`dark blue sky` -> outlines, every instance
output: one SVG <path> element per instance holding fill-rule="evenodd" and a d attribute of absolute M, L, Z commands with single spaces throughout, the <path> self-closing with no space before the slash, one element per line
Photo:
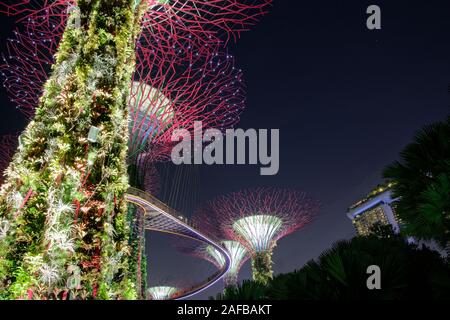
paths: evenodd
<path fill-rule="evenodd" d="M 270 14 L 251 31 L 245 34 L 231 50 L 244 71 L 248 94 L 248 104 L 238 128 L 279 128 L 281 133 L 281 157 L 279 175 L 272 177 L 260 177 L 258 167 L 238 166 L 201 167 L 200 201 L 205 201 L 221 194 L 249 187 L 266 186 L 292 187 L 308 192 L 322 203 L 321 215 L 311 226 L 280 241 L 274 255 L 274 272 L 289 272 L 315 257 L 337 240 L 353 237 L 354 230 L 345 213 L 348 206 L 365 195 L 380 182 L 383 167 L 397 158 L 400 150 L 413 138 L 414 132 L 425 124 L 443 119 L 450 113 L 448 87 L 450 83 L 450 44 L 448 40 L 450 29 L 450 3 L 446 1 L 319 1 L 275 0 Z M 173 251 L 166 236 L 152 235 L 149 240 L 150 258 L 150 272 L 154 279 L 182 279 L 187 273 L 192 275 L 192 281 L 213 270 L 208 264 L 181 256 Z M 377 3 L 382 9 L 382 31 L 369 31 L 366 27 L 366 7 Z M 242 273 L 242 277 L 250 277 L 250 267 L 248 262 Z M 219 285 L 200 297 L 205 297 L 220 290 Z"/>
<path fill-rule="evenodd" d="M 272 177 L 260 177 L 258 166 L 201 166 L 199 180 L 199 203 L 221 194 L 249 187 L 268 186 L 289 187 L 304 190 L 322 203 L 321 214 L 311 226 L 280 241 L 274 255 L 274 272 L 289 272 L 315 257 L 334 242 L 354 235 L 353 227 L 345 214 L 346 208 L 380 182 L 382 168 L 397 158 L 400 150 L 412 139 L 414 132 L 425 124 L 443 119 L 449 114 L 450 46 L 448 39 L 450 31 L 450 2 L 442 0 L 412 1 L 401 0 L 391 1 L 335 0 L 321 1 L 275 0 L 271 12 L 250 32 L 243 34 L 238 43 L 230 48 L 244 72 L 248 95 L 248 103 L 238 127 L 243 128 L 280 129 L 281 139 L 280 173 Z M 214 271 L 207 263 L 184 257 L 171 248 L 169 236 L 150 233 L 148 239 L 150 280 L 171 280 L 182 285 L 204 278 Z M 14 114 L 3 90 L 0 94 L 2 108 L 0 134 L 13 133 L 23 128 L 24 122 L 19 115 Z M 382 31 L 369 31 L 366 27 L 366 7 L 377 3 L 382 9 Z M 0 38 L 3 42 L 10 28 L 4 27 L 0 32 Z M 200 297 L 206 297 L 222 289 L 219 285 Z M 242 272 L 243 277 L 250 277 L 249 263 Z"/>

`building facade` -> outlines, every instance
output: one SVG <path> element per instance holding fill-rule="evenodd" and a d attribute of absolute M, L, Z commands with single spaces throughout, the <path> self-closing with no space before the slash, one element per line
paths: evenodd
<path fill-rule="evenodd" d="M 370 193 L 368 197 L 359 201 L 348 209 L 347 214 L 348 218 L 352 221 L 358 235 L 365 236 L 369 235 L 372 229 L 376 224 L 385 225 L 390 225 L 396 234 L 400 231 L 399 224 L 401 222 L 395 212 L 395 199 L 392 198 L 392 194 L 390 189 L 390 185 L 386 186 L 380 186 Z"/>

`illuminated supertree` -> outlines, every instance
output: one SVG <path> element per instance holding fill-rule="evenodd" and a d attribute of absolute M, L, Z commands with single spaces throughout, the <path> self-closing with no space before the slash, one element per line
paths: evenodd
<path fill-rule="evenodd" d="M 243 107 L 244 102 L 241 72 L 234 65 L 233 58 L 229 55 L 214 54 L 206 60 L 189 61 L 189 65 L 166 58 L 162 62 L 159 57 L 149 56 L 141 59 L 134 76 L 135 80 L 130 88 L 129 109 L 131 117 L 129 124 L 128 171 L 131 186 L 143 189 L 151 194 L 155 194 L 157 185 L 155 163 L 170 159 L 171 146 L 170 139 L 173 130 L 181 128 L 191 130 L 195 120 L 202 121 L 203 127 L 226 128 L 236 122 Z M 145 244 L 141 243 L 146 238 L 135 232 L 141 232 L 144 219 L 139 216 L 139 211 L 134 207 L 130 205 L 128 216 L 131 227 L 130 245 L 132 246 L 132 262 L 131 270 L 141 270 L 145 273 L 145 269 L 140 267 L 145 257 Z M 12 69 L 8 72 L 19 85 L 10 89 L 10 93 L 17 92 L 15 88 L 27 88 L 19 83 L 29 83 L 25 69 Z M 139 296 L 142 296 L 145 285 L 140 283 L 136 285 Z M 136 281 L 146 279 L 146 275 L 136 274 Z M 28 92 L 21 90 L 20 95 L 32 96 L 34 92 Z M 36 69 L 45 72 L 45 64 Z M 14 42 L 15 46 L 21 42 Z M 30 43 L 22 47 L 33 45 Z M 33 76 L 40 73 L 36 71 Z M 38 78 L 44 79 L 45 75 Z"/>
<path fill-rule="evenodd" d="M 237 121 L 244 104 L 242 80 L 242 74 L 234 65 L 234 59 L 229 55 L 214 54 L 206 59 L 192 60 L 187 63 L 178 63 L 174 61 L 154 61 L 152 56 L 141 59 L 135 74 L 136 81 L 132 84 L 129 104 L 130 108 L 130 133 L 128 153 L 128 169 L 131 186 L 139 188 L 151 193 L 150 187 L 155 183 L 149 180 L 155 172 L 154 163 L 170 158 L 172 133 L 177 129 L 186 129 L 193 132 L 193 121 L 201 121 L 203 126 L 224 129 L 232 125 Z"/>
<path fill-rule="evenodd" d="M 169 300 L 173 298 L 177 293 L 179 290 L 178 288 L 170 286 L 157 286 L 155 287 L 151 287 L 147 289 L 147 292 L 150 300 Z"/>
<path fill-rule="evenodd" d="M 168 159 L 170 154 L 170 138 L 173 130 L 181 128 L 191 130 L 194 121 L 202 121 L 203 127 L 227 128 L 237 121 L 244 103 L 241 71 L 234 67 L 234 60 L 230 55 L 213 53 L 209 56 L 196 57 L 189 60 L 181 59 L 176 54 L 170 54 L 163 57 L 157 52 L 150 55 L 147 49 L 151 44 L 144 46 L 145 39 L 141 39 L 137 50 L 138 62 L 133 77 L 128 104 L 130 116 L 129 129 L 128 164 L 129 182 L 133 187 L 137 187 L 151 193 L 155 193 L 155 162 Z M 50 52 L 42 51 L 42 43 L 54 43 L 52 30 L 44 28 L 43 24 L 35 17 L 27 23 L 27 37 L 16 31 L 16 39 L 11 39 L 9 45 L 10 54 L 9 58 L 13 63 L 6 59 L 2 69 L 6 80 L 5 85 L 13 99 L 28 114 L 34 114 L 33 105 L 38 102 L 26 97 L 35 97 L 47 76 L 52 59 Z M 145 258 L 145 252 L 136 251 L 140 248 L 144 251 L 145 245 L 139 242 L 144 240 L 144 236 L 134 233 L 142 230 L 143 217 L 139 217 L 139 212 L 135 207 L 129 206 L 128 219 L 131 224 L 130 244 L 132 248 L 132 259 L 137 265 L 131 266 L 131 270 L 145 270 L 140 266 Z M 144 284 L 137 283 L 138 294 L 142 296 Z M 146 280 L 146 275 L 136 274 L 136 279 Z M 33 73 L 28 72 L 30 60 L 33 62 Z M 32 60 L 29 52 L 40 59 Z M 35 36 L 39 34 L 40 42 Z"/>
<path fill-rule="evenodd" d="M 225 287 L 236 285 L 239 272 L 244 263 L 250 258 L 249 252 L 246 247 L 241 244 L 240 242 L 231 240 L 223 240 L 219 241 L 228 252 L 231 258 L 231 265 L 229 270 L 224 277 L 224 283 Z M 207 261 L 211 263 L 219 269 L 223 269 L 225 262 L 223 255 L 219 252 L 214 247 L 209 245 L 191 242 L 187 242 L 185 238 L 180 242 L 175 245 L 179 251 L 185 254 L 193 256 Z"/>
<path fill-rule="evenodd" d="M 225 287 L 236 285 L 239 272 L 241 268 L 250 257 L 248 249 L 238 241 L 230 240 L 225 240 L 226 236 L 223 232 L 219 223 L 211 218 L 208 208 L 201 208 L 195 212 L 192 222 L 196 229 L 200 230 L 222 245 L 228 252 L 231 258 L 231 265 L 229 270 L 223 279 Z M 225 262 L 223 255 L 211 246 L 190 241 L 182 240 L 184 241 L 174 244 L 180 252 L 205 260 L 211 263 L 219 269 L 223 269 Z"/>
<path fill-rule="evenodd" d="M 193 121 L 202 121 L 202 126 L 224 129 L 236 122 L 243 107 L 244 102 L 241 72 L 234 65 L 233 58 L 229 55 L 214 54 L 206 60 L 192 61 L 183 64 L 172 61 L 151 61 L 152 55 L 142 60 L 135 73 L 135 80 L 131 88 L 129 107 L 131 117 L 129 126 L 130 132 L 128 155 L 128 169 L 131 186 L 139 188 L 153 194 L 151 187 L 155 185 L 154 176 L 156 162 L 169 159 L 171 150 L 171 137 L 174 130 L 182 128 L 193 132 Z M 142 224 L 144 220 L 131 213 L 129 217 L 134 219 Z M 146 239 L 141 235 L 136 235 L 132 235 L 131 239 Z M 136 243 L 133 247 L 145 249 L 145 245 Z M 140 265 L 143 259 L 139 259 L 137 269 L 145 271 Z M 141 230 L 140 226 L 135 226 L 132 230 Z M 138 256 L 145 257 L 145 253 L 141 252 Z M 145 274 L 137 278 L 146 279 Z M 154 66 L 151 68 L 145 66 Z"/>
<path fill-rule="evenodd" d="M 251 252 L 253 275 L 253 280 L 266 284 L 272 277 L 272 252 L 279 239 L 306 226 L 318 212 L 318 205 L 303 193 L 289 190 L 265 188 L 251 190 L 245 190 L 220 197 L 210 202 L 203 210 L 210 213 L 209 223 L 219 223 L 222 229 L 228 237 L 243 244 Z"/>
<path fill-rule="evenodd" d="M 176 129 L 184 129 L 194 132 L 194 121 L 201 121 L 203 128 L 209 128 L 226 129 L 237 122 L 244 105 L 244 91 L 241 71 L 235 67 L 232 55 L 215 53 L 205 59 L 193 60 L 181 63 L 171 60 L 162 62 L 154 61 L 152 56 L 141 59 L 134 76 L 136 80 L 133 84 L 130 91 L 130 131 L 129 152 L 130 166 L 139 164 L 138 157 L 145 154 L 147 160 L 157 161 L 170 154 L 171 148 L 163 148 L 171 143 L 171 136 Z M 138 175 L 135 180 L 133 173 L 129 172 L 131 179 L 136 181 L 136 186 L 142 187 L 142 181 L 138 181 L 142 172 L 136 171 Z M 149 152 L 154 155 L 148 157 Z"/>
<path fill-rule="evenodd" d="M 269 0 L 248 4 L 233 0 L 190 1 L 80 0 L 76 1 L 57 0 L 53 1 L 22 1 L 11 4 L 0 3 L 0 11 L 19 16 L 23 28 L 42 32 L 25 32 L 26 36 L 39 41 L 43 56 L 57 48 L 51 74 L 46 81 L 38 101 L 30 97 L 25 106 L 38 102 L 34 117 L 19 139 L 19 148 L 6 172 L 6 179 L 0 193 L 0 214 L 14 232 L 8 232 L 0 243 L 0 278 L 1 298 L 10 299 L 24 296 L 28 291 L 38 298 L 58 298 L 56 291 L 72 297 L 108 299 L 136 297 L 134 284 L 127 276 L 129 252 L 124 194 L 128 188 L 127 160 L 129 87 L 133 87 L 133 74 L 141 58 L 153 55 L 163 61 L 169 56 L 195 62 L 198 57 L 208 57 L 225 43 L 218 40 L 222 30 L 225 34 L 225 42 L 232 35 L 237 35 L 263 13 Z M 5 64 L 7 68 L 14 68 L 16 62 L 31 73 L 38 71 L 32 67 L 35 55 L 31 54 L 28 59 Z M 140 91 L 151 95 L 161 90 L 159 86 L 149 86 Z M 64 284 L 74 276 L 82 285 L 73 287 Z M 19 106 L 28 96 L 20 94 L 15 101 Z M 46 30 L 53 30 L 52 41 L 48 41 Z M 164 107 L 162 113 L 171 115 L 173 110 Z M 8 91 L 15 89 L 6 83 Z"/>
<path fill-rule="evenodd" d="M 137 51 L 140 58 L 133 77 L 134 81 L 130 88 L 129 107 L 130 119 L 129 126 L 128 169 L 131 186 L 140 188 L 154 194 L 156 184 L 154 163 L 170 159 L 170 140 L 173 130 L 181 128 L 191 130 L 194 121 L 202 121 L 202 127 L 227 128 L 237 121 L 244 104 L 242 74 L 234 65 L 234 59 L 230 55 L 214 53 L 210 56 L 185 61 L 172 54 L 162 59 L 160 55 L 146 54 L 141 43 Z M 16 65 L 27 67 L 15 67 L 5 59 L 2 72 L 6 78 L 5 86 L 13 97 L 13 102 L 21 102 L 21 109 L 28 114 L 35 113 L 32 108 L 36 101 L 24 99 L 26 97 L 35 97 L 38 89 L 42 87 L 52 58 L 47 51 L 47 58 L 41 51 L 40 42 L 16 32 L 16 38 L 10 40 L 9 48 L 11 52 L 9 57 Z M 135 252 L 139 246 L 144 249 L 146 245 L 135 243 L 145 238 L 133 233 L 143 228 L 132 226 L 131 242 Z M 50 33 L 47 37 L 39 24 L 40 31 L 34 29 L 37 23 L 29 23 L 27 34 L 38 35 L 45 40 L 52 38 Z M 34 60 L 33 73 L 28 73 L 30 57 L 27 51 L 40 52 L 39 59 Z M 132 224 L 142 221 L 142 217 L 137 217 L 138 211 L 131 206 L 128 218 Z M 133 253 L 141 257 L 137 261 L 139 265 L 145 257 L 145 253 Z M 139 275 L 135 278 L 147 278 Z M 141 269 L 137 264 L 136 269 Z M 45 42 L 56 42 L 47 40 Z"/>
<path fill-rule="evenodd" d="M 141 21 L 139 38 L 136 44 L 137 56 L 137 65 L 146 68 L 150 66 L 148 59 L 163 61 L 169 56 L 179 60 L 190 61 L 195 58 L 211 56 L 225 46 L 230 39 L 239 37 L 240 33 L 255 23 L 265 13 L 272 0 L 257 0 L 251 1 L 229 0 L 147 0 L 136 2 L 147 6 Z M 42 84 L 46 81 L 55 61 L 54 57 L 67 26 L 82 22 L 75 20 L 69 20 L 69 16 L 79 14 L 79 8 L 76 0 L 24 0 L 14 4 L 0 2 L 0 11 L 9 15 L 19 16 L 19 29 L 14 31 L 14 36 L 7 42 L 7 52 L 3 56 L 4 63 L 0 68 L 5 80 L 4 85 L 10 94 L 12 100 L 21 111 L 29 115 L 33 114 L 43 90 Z"/>
<path fill-rule="evenodd" d="M 226 249 L 230 255 L 231 259 L 231 266 L 227 274 L 225 275 L 224 280 L 225 287 L 234 286 L 237 284 L 238 276 L 241 268 L 244 264 L 250 257 L 249 252 L 246 247 L 241 244 L 240 242 L 231 240 L 224 240 L 220 242 Z"/>

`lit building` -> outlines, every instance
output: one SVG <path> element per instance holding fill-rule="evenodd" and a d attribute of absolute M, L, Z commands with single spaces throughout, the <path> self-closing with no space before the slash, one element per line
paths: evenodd
<path fill-rule="evenodd" d="M 399 233 L 399 223 L 401 222 L 395 212 L 395 205 L 390 188 L 393 186 L 389 184 L 385 186 L 379 186 L 374 190 L 364 199 L 359 201 L 348 209 L 347 215 L 352 221 L 358 235 L 365 236 L 370 234 L 373 226 L 377 224 L 384 225 L 391 225 L 395 233 Z"/>

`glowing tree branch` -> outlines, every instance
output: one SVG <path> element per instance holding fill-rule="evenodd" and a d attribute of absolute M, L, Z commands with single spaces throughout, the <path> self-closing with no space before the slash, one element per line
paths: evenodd
<path fill-rule="evenodd" d="M 251 1 L 233 0 L 146 0 L 148 6 L 142 21 L 140 38 L 136 46 L 144 55 L 138 55 L 138 66 L 141 58 L 146 59 L 149 53 L 153 55 L 163 54 L 166 58 L 170 55 L 180 60 L 188 61 L 201 56 L 208 57 L 223 48 L 230 39 L 237 39 L 241 33 L 257 22 L 258 18 L 266 13 L 272 0 L 255 0 Z M 4 64 L 0 67 L 5 79 L 4 85 L 9 92 L 12 100 L 22 111 L 30 116 L 35 108 L 37 99 L 42 91 L 42 85 L 46 78 L 41 71 L 41 65 L 51 65 L 59 43 L 66 27 L 69 15 L 78 10 L 77 1 L 73 0 L 31 0 L 13 4 L 0 2 L 0 11 L 17 17 L 21 27 L 20 34 L 10 39 L 8 46 L 8 53 L 4 55 Z M 16 68 L 25 70 L 19 78 L 16 74 L 9 74 L 10 70 Z M 49 71 L 48 66 L 45 71 Z"/>
<path fill-rule="evenodd" d="M 237 283 L 239 271 L 244 264 L 250 257 L 247 248 L 237 241 L 225 240 L 221 242 L 225 248 L 226 248 L 230 255 L 232 263 L 229 271 L 224 278 L 225 287 L 231 286 L 235 286 Z"/>
<path fill-rule="evenodd" d="M 178 54 L 191 52 L 214 51 L 219 47 L 224 47 L 231 38 L 235 40 L 239 37 L 241 33 L 257 23 L 259 18 L 266 13 L 272 1 L 268 0 L 253 0 L 249 1 L 239 0 L 144 0 L 135 2 L 135 4 L 146 4 L 147 8 L 141 25 L 142 37 L 150 38 L 153 43 L 165 52 L 169 50 L 175 50 Z M 14 1 L 0 2 L 0 12 L 13 16 L 18 16 L 19 21 L 25 21 L 30 18 L 39 18 L 38 24 L 45 23 L 46 19 L 54 22 L 54 32 L 55 36 L 61 36 L 64 31 L 64 23 L 68 13 L 79 4 L 75 0 L 27 0 L 23 1 Z M 155 34 L 161 36 L 155 38 Z"/>
<path fill-rule="evenodd" d="M 262 188 L 252 190 L 245 190 L 220 197 L 209 203 L 203 210 L 211 214 L 209 221 L 219 221 L 223 230 L 229 237 L 238 241 L 251 252 L 252 257 L 253 279 L 266 284 L 272 276 L 272 252 L 279 239 L 308 225 L 318 210 L 318 205 L 301 192 L 279 189 Z"/>
<path fill-rule="evenodd" d="M 131 88 L 130 101 L 130 129 L 129 158 L 132 159 L 154 147 L 170 143 L 173 131 L 180 128 L 193 131 L 195 121 L 202 121 L 203 127 L 207 128 L 211 127 L 221 129 L 228 128 L 237 122 L 244 105 L 244 90 L 241 71 L 235 67 L 234 60 L 231 55 L 215 53 L 210 57 L 180 63 L 166 58 L 164 62 L 159 62 L 159 56 L 150 54 L 143 57 L 144 53 L 139 49 L 140 62 L 135 73 L 135 80 Z"/>
<path fill-rule="evenodd" d="M 184 239 L 181 239 L 175 243 L 175 247 L 176 247 L 178 251 L 184 254 L 192 256 L 209 262 L 219 269 L 223 268 L 225 261 L 223 255 L 212 246 Z"/>

